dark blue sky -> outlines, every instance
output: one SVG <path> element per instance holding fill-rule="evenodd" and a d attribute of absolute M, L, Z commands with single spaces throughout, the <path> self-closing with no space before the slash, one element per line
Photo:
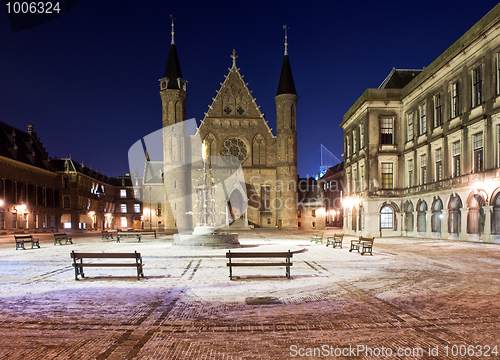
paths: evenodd
<path fill-rule="evenodd" d="M 248 1 L 80 0 L 79 4 L 64 16 L 43 25 L 17 33 L 11 32 L 5 9 L 0 11 L 0 120 L 24 130 L 32 123 L 52 158 L 68 156 L 109 176 L 117 176 L 128 172 L 127 151 L 134 142 L 161 127 L 161 105 L 158 81 L 163 75 L 170 44 L 170 13 L 175 15 L 175 39 L 184 78 L 188 81 L 187 118 L 202 119 L 232 63 L 230 56 L 234 47 L 238 55 L 237 65 L 274 133 L 276 116 L 274 102 L 283 55 L 283 24 L 288 24 L 289 54 L 299 100 L 297 112 L 298 142 L 298 169 L 301 176 L 318 172 L 320 143 L 342 158 L 342 132 L 339 126 L 343 115 L 368 87 L 378 87 L 394 66 L 398 68 L 421 68 L 428 65 L 496 5 L 496 1 L 484 0 L 478 1 L 448 0 L 411 2 L 399 1 Z"/>

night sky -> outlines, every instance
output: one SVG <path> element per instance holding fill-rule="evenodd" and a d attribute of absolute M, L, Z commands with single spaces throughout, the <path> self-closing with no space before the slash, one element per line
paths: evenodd
<path fill-rule="evenodd" d="M 16 33 L 11 31 L 5 8 L 0 11 L 0 120 L 23 130 L 32 123 L 51 157 L 69 157 L 108 176 L 119 176 L 128 172 L 128 150 L 136 141 L 161 127 L 161 104 L 158 81 L 163 75 L 170 45 L 170 13 L 175 16 L 175 40 L 184 78 L 188 81 L 187 118 L 202 120 L 232 62 L 230 55 L 236 49 L 238 67 L 275 135 L 276 112 L 274 103 L 283 56 L 284 24 L 288 25 L 289 55 L 299 100 L 297 110 L 298 146 L 298 169 L 300 177 L 317 173 L 319 169 L 319 150 L 322 143 L 340 160 L 343 150 L 340 124 L 343 116 L 365 89 L 378 87 L 393 67 L 411 69 L 427 66 L 496 5 L 497 1 L 487 0 L 476 1 L 450 0 L 411 2 L 403 1 L 251 1 L 81 0 L 76 7 L 63 16 L 40 26 Z"/>

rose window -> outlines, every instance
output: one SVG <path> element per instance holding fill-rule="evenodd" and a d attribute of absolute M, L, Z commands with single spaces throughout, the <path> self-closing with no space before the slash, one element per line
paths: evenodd
<path fill-rule="evenodd" d="M 245 143 L 241 139 L 235 138 L 228 138 L 224 143 L 222 149 L 222 156 L 230 156 L 237 159 L 241 162 L 246 158 L 248 152 Z"/>

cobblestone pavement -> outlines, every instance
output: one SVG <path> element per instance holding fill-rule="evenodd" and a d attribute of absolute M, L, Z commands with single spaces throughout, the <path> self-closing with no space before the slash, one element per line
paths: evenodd
<path fill-rule="evenodd" d="M 173 246 L 171 237 L 154 238 L 146 235 L 141 244 L 129 239 L 120 242 L 102 241 L 97 235 L 74 238 L 75 245 L 54 246 L 49 237 L 42 238 L 40 249 L 16 250 L 11 237 L 0 242 L 0 359 L 156 359 L 310 359 L 314 358 L 363 359 L 500 359 L 499 321 L 500 317 L 500 245 L 436 240 L 388 238 L 375 240 L 373 257 L 348 252 L 348 240 L 340 250 L 309 242 L 307 232 L 254 231 L 240 232 L 240 241 L 244 247 L 234 251 L 294 251 L 291 280 L 286 280 L 283 268 L 236 268 L 235 273 L 239 278 L 229 281 L 224 250 L 188 250 Z M 78 252 L 124 252 L 138 250 L 144 257 L 146 279 L 137 281 L 132 268 L 87 268 L 85 280 L 75 281 L 69 253 L 72 249 Z"/>

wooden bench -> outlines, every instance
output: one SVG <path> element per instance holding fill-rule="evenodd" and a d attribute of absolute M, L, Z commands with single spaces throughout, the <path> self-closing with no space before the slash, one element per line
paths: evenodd
<path fill-rule="evenodd" d="M 138 240 L 138 242 L 141 242 L 142 232 L 132 231 L 118 231 L 117 234 L 117 242 L 120 242 L 120 237 L 136 237 Z"/>
<path fill-rule="evenodd" d="M 145 230 L 141 231 L 142 235 L 148 235 L 153 234 L 155 239 L 157 238 L 157 230 L 153 230 L 149 231 L 148 230 L 144 231 Z"/>
<path fill-rule="evenodd" d="M 362 254 L 360 255 L 365 255 L 363 254 L 368 253 L 373 256 L 372 251 L 374 239 L 374 238 L 359 237 L 359 239 L 351 241 L 351 247 L 349 251 L 351 252 L 354 250 L 356 250 Z"/>
<path fill-rule="evenodd" d="M 338 246 L 341 248 L 342 248 L 343 236 L 345 235 L 341 234 L 334 234 L 334 236 L 332 237 L 327 237 L 327 241 L 326 246 L 332 245 L 333 249 L 334 248 Z"/>
<path fill-rule="evenodd" d="M 316 243 L 322 243 L 323 237 L 323 233 L 316 233 L 311 235 L 311 241 L 309 242 L 313 242 L 314 241 Z"/>
<path fill-rule="evenodd" d="M 102 240 L 111 238 L 112 240 L 113 238 L 113 237 L 112 233 L 106 230 L 102 230 L 104 231 L 101 231 L 102 236 Z"/>
<path fill-rule="evenodd" d="M 72 244 L 73 244 L 72 239 L 73 238 L 69 236 L 65 233 L 54 233 L 54 244 L 55 246 L 58 242 L 61 246 L 62 245 L 61 241 L 64 240 L 65 240 L 65 244 L 71 243 Z"/>
<path fill-rule="evenodd" d="M 21 248 L 25 250 L 25 242 L 31 242 L 31 248 L 34 248 L 34 246 L 37 246 L 37 248 L 40 248 L 39 242 L 39 238 L 33 238 L 32 235 L 14 235 L 16 244 L 16 249 Z"/>
<path fill-rule="evenodd" d="M 78 274 L 83 278 L 85 277 L 83 270 L 84 267 L 136 267 L 137 271 L 137 277 L 138 281 L 142 276 L 144 278 L 143 270 L 143 266 L 141 254 L 136 251 L 133 253 L 75 253 L 75 251 L 71 251 L 70 255 L 73 260 L 73 265 L 75 269 L 75 280 L 78 280 Z M 121 263 L 104 263 L 100 262 L 90 263 L 84 263 L 82 259 L 128 259 L 130 258 L 135 259 L 135 262 Z"/>
<path fill-rule="evenodd" d="M 292 266 L 291 259 L 294 255 L 290 251 L 286 252 L 232 252 L 230 251 L 226 253 L 226 257 L 230 261 L 226 264 L 229 268 L 229 276 L 232 281 L 232 267 L 240 267 L 273 266 L 286 266 L 286 276 L 289 280 L 291 278 L 290 273 L 290 266 Z M 249 258 L 255 259 L 268 258 L 283 258 L 286 260 L 283 262 L 239 262 L 235 263 L 231 261 L 236 258 L 236 259 Z"/>

